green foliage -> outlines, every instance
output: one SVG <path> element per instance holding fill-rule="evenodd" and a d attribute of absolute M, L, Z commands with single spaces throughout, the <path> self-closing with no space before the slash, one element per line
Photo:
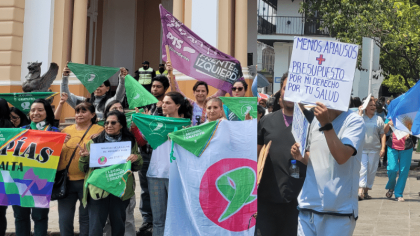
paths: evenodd
<path fill-rule="evenodd" d="M 361 45 L 363 37 L 367 37 L 372 38 L 381 49 L 380 64 L 385 79 L 383 84 L 391 89 L 390 91 L 401 92 L 405 92 L 419 80 L 420 72 L 420 8 L 416 1 L 410 0 L 309 0 L 301 3 L 300 11 L 308 17 L 322 17 L 321 28 L 327 28 L 332 36 L 338 39 L 339 41 Z M 361 57 L 362 51 L 360 46 L 359 52 L 358 67 L 361 70 Z"/>

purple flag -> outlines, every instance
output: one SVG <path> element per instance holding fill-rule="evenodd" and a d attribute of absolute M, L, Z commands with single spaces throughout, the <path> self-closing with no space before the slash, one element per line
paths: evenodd
<path fill-rule="evenodd" d="M 233 84 L 243 77 L 240 63 L 237 59 L 218 50 L 203 40 L 166 10 L 161 4 L 160 6 L 160 13 L 163 32 L 162 43 L 162 59 L 166 62 L 166 50 L 165 45 L 168 45 L 170 53 L 171 61 L 173 67 L 184 74 L 198 80 L 203 81 L 214 87 L 225 91 L 230 92 Z"/>

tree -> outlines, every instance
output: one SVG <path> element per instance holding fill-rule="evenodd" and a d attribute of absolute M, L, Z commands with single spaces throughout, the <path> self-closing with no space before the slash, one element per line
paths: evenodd
<path fill-rule="evenodd" d="M 361 45 L 363 37 L 368 37 L 373 39 L 376 44 L 381 49 L 380 62 L 381 69 L 386 81 L 382 84 L 390 88 L 390 92 L 405 92 L 419 80 L 420 74 L 420 8 L 416 1 L 409 0 L 329 0 L 307 0 L 301 4 L 300 12 L 310 18 L 316 15 L 321 18 L 320 24 L 322 29 L 326 28 L 330 32 L 330 36 L 336 38 L 342 42 L 351 43 Z M 362 51 L 360 46 L 358 61 L 358 68 L 361 69 L 361 57 Z"/>

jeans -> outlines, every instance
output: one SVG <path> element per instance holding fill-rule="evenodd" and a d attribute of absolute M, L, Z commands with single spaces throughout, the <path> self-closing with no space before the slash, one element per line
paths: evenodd
<path fill-rule="evenodd" d="M 74 236 L 74 218 L 76 207 L 76 203 L 78 199 L 80 203 L 79 212 L 80 236 L 88 236 L 89 232 L 89 216 L 87 208 L 84 208 L 82 203 L 83 193 L 83 188 L 84 180 L 79 180 L 75 181 L 68 181 L 67 188 L 68 193 L 67 197 L 58 201 L 59 227 L 61 236 Z"/>
<path fill-rule="evenodd" d="M 89 215 L 89 236 L 103 236 L 103 229 L 109 216 L 111 227 L 111 231 L 113 236 L 121 236 L 125 234 L 126 209 L 129 204 L 130 200 L 123 201 L 119 198 L 111 194 L 107 197 L 99 200 L 94 200 L 89 196 L 88 202 L 87 206 Z"/>
<path fill-rule="evenodd" d="M 7 206 L 0 206 L 0 236 L 4 236 L 7 228 L 7 220 L 6 216 Z"/>
<path fill-rule="evenodd" d="M 163 236 L 164 234 L 166 215 L 168 197 L 168 193 L 169 179 L 163 178 L 148 178 L 148 182 L 150 191 L 150 197 L 151 207 L 153 215 L 153 236 Z"/>
<path fill-rule="evenodd" d="M 31 236 L 31 226 L 30 215 L 34 223 L 34 236 L 43 236 L 47 235 L 48 225 L 48 220 L 49 208 L 28 208 L 14 205 L 13 208 L 14 212 L 16 232 L 16 236 Z"/>
<path fill-rule="evenodd" d="M 146 175 L 149 166 L 151 155 L 146 153 L 142 151 L 141 153 L 143 160 L 143 164 L 141 169 L 138 173 L 140 182 L 141 190 L 141 201 L 140 206 L 139 208 L 142 215 L 143 221 L 143 223 L 151 223 L 153 222 L 153 218 L 152 211 L 150 203 L 150 198 L 148 186 L 148 181 Z"/>
<path fill-rule="evenodd" d="M 387 147 L 388 151 L 388 160 L 387 173 L 389 179 L 385 189 L 394 189 L 394 193 L 396 198 L 403 196 L 403 192 L 405 188 L 406 182 L 408 176 L 411 163 L 413 149 L 404 150 L 400 151 Z M 398 171 L 399 175 L 397 182 L 396 180 Z"/>
<path fill-rule="evenodd" d="M 307 211 L 300 211 L 298 218 L 298 236 L 334 236 L 338 235 L 343 236 L 352 236 L 356 225 L 356 219 L 352 216 L 338 216 L 323 214 L 318 214 Z"/>

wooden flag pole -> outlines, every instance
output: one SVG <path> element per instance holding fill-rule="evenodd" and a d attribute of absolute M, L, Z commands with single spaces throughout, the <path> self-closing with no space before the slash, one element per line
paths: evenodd
<path fill-rule="evenodd" d="M 167 45 L 165 45 L 167 58 L 167 62 L 171 63 L 170 55 L 169 46 Z M 173 74 L 172 71 L 169 71 L 168 76 L 169 74 L 169 79 L 172 79 L 173 78 Z"/>

